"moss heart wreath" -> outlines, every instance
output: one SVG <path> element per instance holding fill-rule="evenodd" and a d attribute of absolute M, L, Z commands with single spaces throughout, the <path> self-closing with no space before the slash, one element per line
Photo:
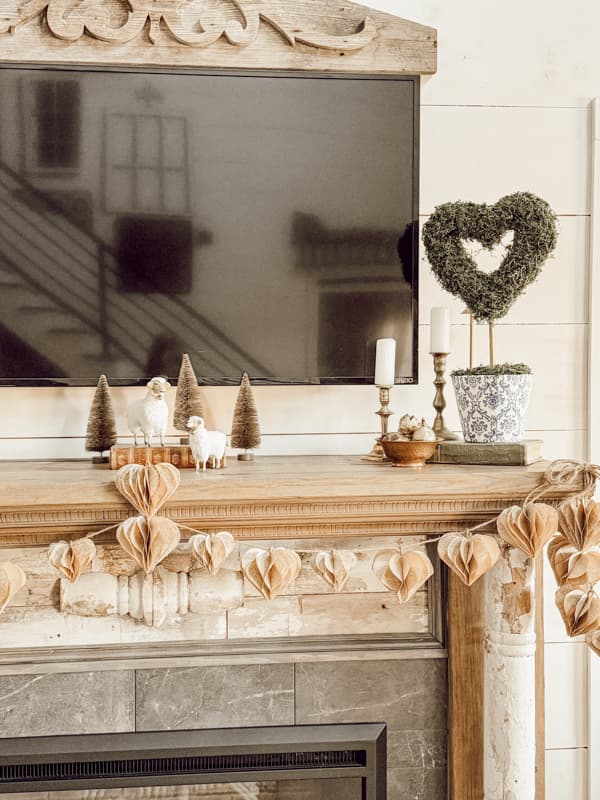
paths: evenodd
<path fill-rule="evenodd" d="M 494 205 L 460 202 L 451 202 L 438 206 L 423 227 L 423 240 L 432 271 L 443 288 L 464 302 L 476 320 L 489 322 L 505 316 L 517 298 L 537 277 L 544 263 L 556 246 L 557 236 L 556 217 L 547 202 L 530 193 L 520 192 L 503 197 Z M 502 236 L 512 229 L 514 238 L 498 268 L 489 274 L 482 272 L 464 247 L 463 240 L 477 240 L 485 249 L 490 249 L 501 242 Z"/>

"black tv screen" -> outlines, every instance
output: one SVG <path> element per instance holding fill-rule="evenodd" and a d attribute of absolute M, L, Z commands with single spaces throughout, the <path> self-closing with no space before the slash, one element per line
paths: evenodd
<path fill-rule="evenodd" d="M 201 383 L 236 384 L 243 369 L 258 383 L 363 383 L 373 381 L 375 340 L 387 336 L 397 339 L 397 382 L 417 380 L 418 79 L 291 74 L 223 74 L 4 67 L 0 69 L 0 297 L 0 382 L 7 384 L 92 384 L 104 372 L 112 383 L 138 383 L 153 375 L 177 376 L 182 352 L 188 352 Z"/>

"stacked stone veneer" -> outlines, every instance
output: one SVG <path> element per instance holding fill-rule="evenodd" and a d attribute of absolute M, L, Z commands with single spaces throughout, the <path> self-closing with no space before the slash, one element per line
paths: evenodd
<path fill-rule="evenodd" d="M 423 659 L 214 666 L 167 669 L 104 671 L 83 673 L 0 676 L 0 737 L 249 726 L 354 722 L 386 722 L 388 726 L 389 800 L 442 800 L 446 795 L 447 688 L 445 659 Z M 321 798 L 321 787 L 309 797 Z"/>

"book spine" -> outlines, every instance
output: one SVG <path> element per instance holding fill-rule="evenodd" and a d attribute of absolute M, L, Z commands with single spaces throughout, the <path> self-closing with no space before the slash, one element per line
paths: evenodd
<path fill-rule="evenodd" d="M 135 464 L 144 465 L 149 462 L 153 464 L 162 463 L 170 463 L 180 469 L 195 469 L 195 463 L 189 446 L 156 447 L 146 447 L 124 446 L 115 445 L 110 450 L 110 469 L 117 469 L 129 464 Z M 213 469 L 217 467 L 211 459 L 207 464 L 207 468 Z M 219 467 L 226 467 L 226 458 L 224 456 Z"/>

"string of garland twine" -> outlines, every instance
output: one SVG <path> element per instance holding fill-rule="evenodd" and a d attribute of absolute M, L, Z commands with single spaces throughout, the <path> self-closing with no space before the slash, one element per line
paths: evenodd
<path fill-rule="evenodd" d="M 413 536 L 420 536 L 427 537 L 426 540 L 417 544 L 412 544 L 408 547 L 402 544 L 401 539 L 396 540 L 396 549 L 402 553 L 420 549 L 423 545 L 435 543 L 440 540 L 446 534 L 443 534 L 433 539 L 429 538 L 427 534 L 414 533 Z M 381 545 L 380 546 L 371 548 L 354 548 L 350 546 L 344 549 L 350 550 L 357 555 L 381 552 L 385 547 Z M 317 554 L 333 548 L 322 547 L 318 549 L 312 549 L 299 546 L 298 551 L 304 554 Z M 257 548 L 257 543 L 252 543 L 237 541 L 241 548 L 248 550 Z M 184 525 L 180 525 L 181 528 L 192 532 L 196 534 L 203 532 Z"/>
<path fill-rule="evenodd" d="M 407 546 L 403 543 L 401 538 L 396 540 L 396 549 L 401 553 L 419 550 L 425 545 L 433 544 L 441 540 L 449 531 L 432 538 L 433 534 L 421 533 L 407 534 L 407 536 L 411 535 L 424 537 L 425 541 Z M 346 548 L 358 555 L 373 553 L 377 553 L 386 548 L 380 544 L 380 546 L 371 548 Z M 494 518 L 462 531 L 463 535 L 468 536 L 477 530 L 495 523 L 497 518 Z M 102 534 L 118 528 L 121 522 L 117 522 L 100 530 L 86 535 L 84 538 L 92 539 Z M 303 547 L 299 548 L 300 552 L 307 554 L 317 554 L 332 548 L 308 549 Z M 183 524 L 178 524 L 179 528 L 190 532 L 194 534 L 201 534 L 205 535 L 207 533 Z M 249 543 L 238 541 L 240 548 L 253 549 L 257 545 L 254 543 Z"/>
<path fill-rule="evenodd" d="M 579 492 L 569 495 L 569 500 L 576 499 L 580 497 L 590 497 L 594 494 L 598 480 L 600 480 L 600 465 L 569 459 L 561 459 L 552 462 L 546 470 L 540 486 L 534 487 L 523 502 L 523 506 L 537 501 L 552 489 L 567 490 L 571 487 L 575 487 L 582 479 L 583 487 Z M 424 545 L 433 544 L 440 541 L 446 534 L 454 531 L 448 531 L 440 535 L 429 534 L 425 532 L 412 534 L 424 537 L 425 541 L 407 546 L 403 545 L 401 539 L 396 542 L 396 548 L 402 553 L 421 549 Z M 464 536 L 469 537 L 476 531 L 496 523 L 500 514 L 495 517 L 461 531 Z M 357 555 L 381 552 L 385 547 L 379 546 L 372 548 L 348 548 Z M 90 539 L 117 528 L 122 522 L 118 522 L 93 533 L 87 534 L 85 538 Z M 302 553 L 315 554 L 325 551 L 327 547 L 318 549 L 299 548 Z M 202 534 L 203 532 L 183 524 L 178 524 L 179 528 L 195 534 Z M 241 548 L 251 549 L 257 545 L 239 542 Z"/>

